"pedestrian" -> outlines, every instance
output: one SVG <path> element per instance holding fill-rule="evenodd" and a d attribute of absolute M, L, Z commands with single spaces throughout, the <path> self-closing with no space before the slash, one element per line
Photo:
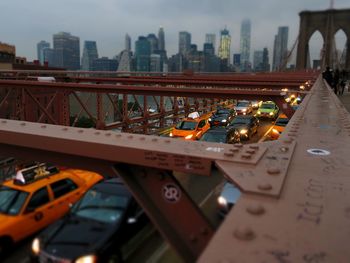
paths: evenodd
<path fill-rule="evenodd" d="M 327 66 L 325 71 L 322 74 L 323 77 L 326 81 L 330 87 L 333 87 L 333 76 L 332 71 L 331 71 L 329 66 Z"/>
<path fill-rule="evenodd" d="M 340 90 L 339 91 L 340 95 L 343 95 L 346 83 L 345 79 L 344 78 L 340 80 L 339 86 Z"/>
<path fill-rule="evenodd" d="M 333 82 L 334 93 L 336 94 L 340 93 L 339 85 L 340 77 L 340 73 L 339 69 L 336 69 L 334 73 Z"/>

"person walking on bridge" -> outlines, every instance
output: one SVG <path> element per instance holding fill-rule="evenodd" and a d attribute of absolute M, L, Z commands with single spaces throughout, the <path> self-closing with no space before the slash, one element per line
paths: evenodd
<path fill-rule="evenodd" d="M 329 66 L 327 66 L 325 71 L 322 74 L 323 79 L 325 79 L 329 86 L 332 87 L 333 87 L 333 76 L 332 71 L 331 71 Z"/>

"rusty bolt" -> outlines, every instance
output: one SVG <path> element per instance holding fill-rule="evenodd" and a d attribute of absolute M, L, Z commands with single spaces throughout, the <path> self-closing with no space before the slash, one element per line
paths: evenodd
<path fill-rule="evenodd" d="M 256 151 L 252 149 L 248 149 L 247 151 L 246 149 L 246 153 L 250 154 L 254 154 L 255 152 Z"/>
<path fill-rule="evenodd" d="M 272 189 L 272 185 L 268 183 L 262 183 L 258 184 L 258 189 L 264 191 L 268 191 Z"/>
<path fill-rule="evenodd" d="M 255 238 L 255 234 L 253 230 L 250 227 L 246 226 L 240 226 L 239 228 L 238 226 L 234 232 L 234 236 L 239 239 L 242 240 L 249 241 L 254 239 Z"/>
<path fill-rule="evenodd" d="M 48 127 L 46 125 L 42 125 L 42 126 L 40 127 L 44 129 Z"/>
<path fill-rule="evenodd" d="M 0 122 L 4 124 L 8 122 L 6 120 L 2 120 L 2 121 Z"/>
<path fill-rule="evenodd" d="M 116 137 L 119 138 L 123 136 L 121 134 L 117 134 Z"/>
<path fill-rule="evenodd" d="M 100 135 L 100 132 L 96 132 L 93 134 L 97 135 Z"/>
<path fill-rule="evenodd" d="M 24 123 L 19 124 L 22 126 L 25 126 L 27 124 L 23 122 Z"/>
<path fill-rule="evenodd" d="M 271 167 L 267 169 L 268 174 L 273 175 L 281 174 L 279 173 L 281 172 L 279 168 L 275 167 Z"/>
<path fill-rule="evenodd" d="M 243 146 L 243 144 L 240 143 L 232 145 L 237 148 L 242 148 Z"/>
<path fill-rule="evenodd" d="M 144 137 L 140 137 L 140 140 L 143 141 L 147 138 Z"/>
<path fill-rule="evenodd" d="M 244 159 L 250 159 L 251 158 L 251 154 L 247 153 L 243 154 L 242 154 L 241 158 Z"/>
<path fill-rule="evenodd" d="M 251 214 L 256 215 L 261 215 L 265 213 L 265 208 L 260 204 L 249 204 L 251 205 L 247 206 L 246 211 Z"/>
<path fill-rule="evenodd" d="M 64 127 L 66 128 L 61 129 L 64 131 L 68 131 L 68 128 Z"/>
<path fill-rule="evenodd" d="M 84 131 L 85 130 L 80 130 L 82 129 L 78 130 L 78 133 L 83 133 Z"/>
<path fill-rule="evenodd" d="M 234 154 L 231 152 L 226 152 L 223 154 L 227 157 L 234 157 Z"/>
<path fill-rule="evenodd" d="M 258 150 L 259 148 L 259 146 L 257 145 L 250 145 L 249 148 L 251 149 Z"/>
<path fill-rule="evenodd" d="M 159 140 L 157 138 L 153 138 L 152 141 L 155 142 Z"/>
<path fill-rule="evenodd" d="M 105 136 L 109 137 L 110 135 L 111 137 L 111 133 L 106 133 Z"/>
<path fill-rule="evenodd" d="M 130 135 L 126 138 L 131 139 L 133 138 L 133 135 Z"/>
<path fill-rule="evenodd" d="M 232 148 L 228 150 L 233 153 L 235 152 L 238 152 L 238 149 L 236 148 Z"/>

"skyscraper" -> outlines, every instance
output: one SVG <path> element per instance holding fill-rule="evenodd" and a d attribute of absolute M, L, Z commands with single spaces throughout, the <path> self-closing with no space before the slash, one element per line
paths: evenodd
<path fill-rule="evenodd" d="M 231 41 L 231 37 L 228 30 L 226 28 L 223 30 L 221 30 L 220 35 L 220 43 L 218 53 L 218 55 L 221 60 L 225 60 L 227 61 L 227 65 L 230 65 L 230 51 Z"/>
<path fill-rule="evenodd" d="M 45 61 L 44 58 L 44 49 L 50 48 L 50 43 L 47 42 L 43 40 L 41 41 L 37 44 L 37 58 L 39 61 L 41 65 L 43 65 Z"/>
<path fill-rule="evenodd" d="M 158 33 L 158 49 L 161 51 L 165 51 L 165 35 L 163 27 L 160 27 Z"/>
<path fill-rule="evenodd" d="M 191 42 L 191 34 L 185 31 L 181 31 L 183 32 L 179 32 L 179 53 L 185 56 L 187 55 L 190 50 Z"/>
<path fill-rule="evenodd" d="M 131 38 L 127 33 L 125 36 L 125 50 L 127 51 L 131 51 Z"/>
<path fill-rule="evenodd" d="M 282 68 L 286 66 L 286 61 L 287 55 L 288 49 L 287 51 L 288 39 L 288 32 L 289 28 L 285 26 L 278 28 L 278 33 L 275 37 L 274 43 L 273 58 L 273 66 L 272 70 L 275 71 L 281 70 Z"/>
<path fill-rule="evenodd" d="M 155 34 L 150 34 L 147 36 L 147 40 L 150 42 L 151 54 L 154 54 L 158 49 L 158 39 Z"/>
<path fill-rule="evenodd" d="M 53 46 L 55 54 L 55 66 L 65 68 L 69 70 L 80 70 L 80 41 L 79 37 L 74 36 L 69 33 L 65 32 L 61 32 L 53 35 Z"/>
<path fill-rule="evenodd" d="M 254 51 L 253 61 L 254 69 L 255 72 L 259 72 L 263 71 L 263 50 L 257 50 L 259 51 Z"/>
<path fill-rule="evenodd" d="M 266 46 L 263 50 L 263 57 L 262 68 L 263 66 L 262 70 L 265 72 L 269 72 L 270 71 L 269 56 L 268 50 Z"/>
<path fill-rule="evenodd" d="M 243 71 L 247 71 L 249 67 L 250 63 L 250 49 L 251 43 L 250 45 L 251 33 L 251 23 L 249 19 L 246 19 L 242 21 L 241 26 L 240 45 L 241 63 L 241 70 Z"/>
<path fill-rule="evenodd" d="M 214 53 L 215 53 L 216 41 L 216 36 L 215 34 L 207 33 L 205 36 L 205 43 L 207 43 L 212 44 L 212 45 L 214 49 Z"/>
<path fill-rule="evenodd" d="M 136 42 L 135 45 L 136 68 L 136 71 L 150 72 L 150 63 L 151 47 L 150 43 L 145 36 L 140 36 Z"/>
<path fill-rule="evenodd" d="M 92 69 L 92 64 L 94 60 L 98 58 L 98 54 L 96 42 L 94 41 L 84 41 L 84 46 L 82 58 L 82 70 L 90 71 L 94 69 Z"/>

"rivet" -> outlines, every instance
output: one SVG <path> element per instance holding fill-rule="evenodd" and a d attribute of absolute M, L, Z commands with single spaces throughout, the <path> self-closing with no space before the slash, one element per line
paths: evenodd
<path fill-rule="evenodd" d="M 133 138 L 133 135 L 130 135 L 126 138 L 131 139 Z"/>
<path fill-rule="evenodd" d="M 159 140 L 157 138 L 153 138 L 152 141 L 155 142 Z"/>
<path fill-rule="evenodd" d="M 68 128 L 64 127 L 66 128 L 61 129 L 64 131 L 68 131 Z"/>
<path fill-rule="evenodd" d="M 119 138 L 123 136 L 121 134 L 117 134 L 116 137 Z"/>
<path fill-rule="evenodd" d="M 272 175 L 275 175 L 280 173 L 280 169 L 276 167 L 271 167 L 267 169 L 267 172 Z"/>
<path fill-rule="evenodd" d="M 230 152 L 225 152 L 224 155 L 228 157 L 234 157 L 234 154 Z"/>
<path fill-rule="evenodd" d="M 250 159 L 251 158 L 251 154 L 245 153 L 247 154 L 242 154 L 241 158 L 242 157 L 244 159 Z"/>
<path fill-rule="evenodd" d="M 246 211 L 251 214 L 256 215 L 260 215 L 265 213 L 265 208 L 260 204 L 249 204 L 251 205 L 247 206 Z"/>
<path fill-rule="evenodd" d="M 246 150 L 246 153 L 250 154 L 254 154 L 255 152 L 256 151 L 252 149 L 250 150 Z"/>
<path fill-rule="evenodd" d="M 78 133 L 83 133 L 85 131 L 83 130 L 78 130 Z"/>
<path fill-rule="evenodd" d="M 232 148 L 230 149 L 229 150 L 229 151 L 235 153 L 233 152 L 238 152 L 240 150 L 236 148 Z"/>
<path fill-rule="evenodd" d="M 46 125 L 42 125 L 41 128 L 45 128 L 44 129 L 48 127 Z"/>
<path fill-rule="evenodd" d="M 147 138 L 144 137 L 140 137 L 140 140 L 143 141 Z"/>
<path fill-rule="evenodd" d="M 0 121 L 5 124 L 6 123 L 8 122 L 5 120 Z"/>
<path fill-rule="evenodd" d="M 250 145 L 249 148 L 252 149 L 258 150 L 259 148 L 259 146 L 257 145 Z"/>
<path fill-rule="evenodd" d="M 97 135 L 100 135 L 100 132 L 96 132 L 93 134 Z"/>
<path fill-rule="evenodd" d="M 24 126 L 26 125 L 26 123 L 22 123 L 19 125 Z"/>
<path fill-rule="evenodd" d="M 253 230 L 250 227 L 246 226 L 240 226 L 242 227 L 237 227 L 235 231 L 234 232 L 234 236 L 239 239 L 249 241 L 254 239 L 255 238 L 255 234 Z"/>
<path fill-rule="evenodd" d="M 258 183 L 258 188 L 259 190 L 268 191 L 272 189 L 272 185 L 268 183 L 260 183 L 259 185 Z"/>
<path fill-rule="evenodd" d="M 237 148 L 242 148 L 243 146 L 244 145 L 239 143 L 237 144 L 232 145 Z"/>
<path fill-rule="evenodd" d="M 106 133 L 105 136 L 109 137 L 110 135 L 111 137 L 111 133 Z"/>
<path fill-rule="evenodd" d="M 172 140 L 167 140 L 169 139 L 165 140 L 165 143 L 170 143 L 171 141 Z"/>

